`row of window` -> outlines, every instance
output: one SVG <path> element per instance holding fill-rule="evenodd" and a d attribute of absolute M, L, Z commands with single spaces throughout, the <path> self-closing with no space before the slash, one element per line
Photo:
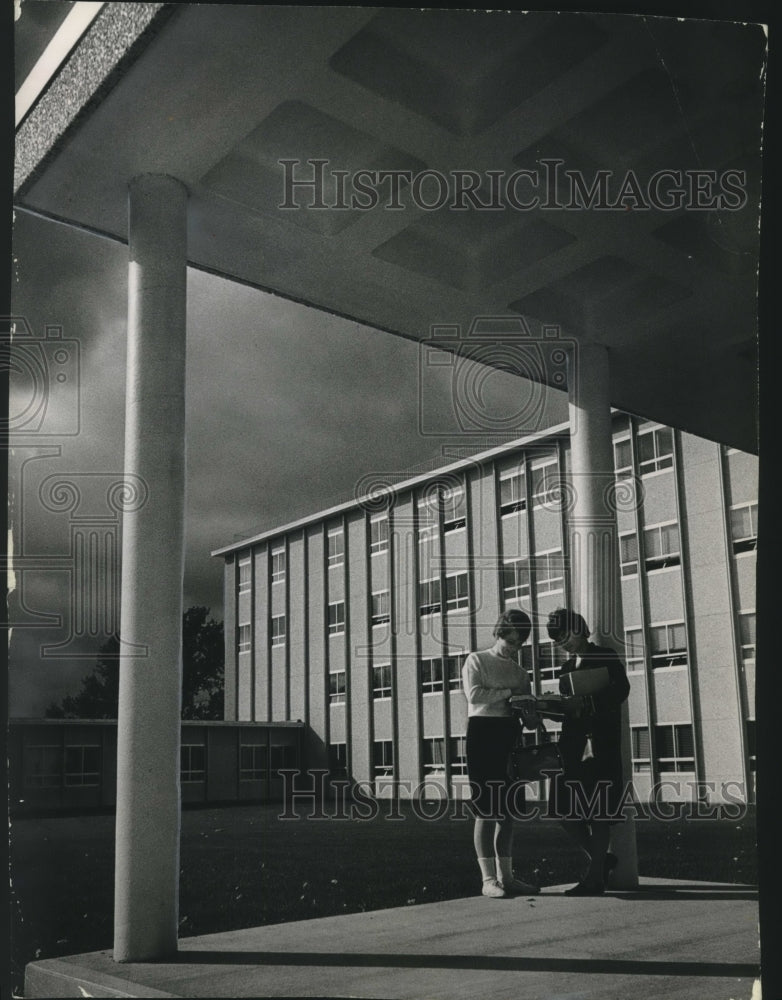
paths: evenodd
<path fill-rule="evenodd" d="M 239 746 L 239 781 L 265 780 L 283 768 L 294 768 L 298 766 L 298 756 L 296 747 L 289 745 L 248 744 Z M 180 778 L 183 783 L 197 783 L 206 781 L 207 747 L 202 743 L 192 744 L 182 743 L 180 753 Z"/>
<path fill-rule="evenodd" d="M 693 727 L 691 723 L 675 724 L 657 725 L 653 727 L 654 747 L 654 759 L 658 772 L 685 771 L 695 771 Z M 631 740 L 633 767 L 634 773 L 650 773 L 652 764 L 652 741 L 649 726 L 632 726 L 631 731 Z"/>
<path fill-rule="evenodd" d="M 533 573 L 538 594 L 562 592 L 564 585 L 564 558 L 560 549 L 504 562 L 502 569 L 502 584 L 506 600 L 518 600 L 529 596 L 531 575 Z M 675 521 L 646 527 L 643 531 L 644 545 L 644 568 L 649 571 L 676 566 L 681 562 L 679 526 Z M 734 554 L 754 550 L 757 542 L 757 502 L 738 504 L 730 509 L 730 534 Z M 637 575 L 639 567 L 638 538 L 636 532 L 624 532 L 619 538 L 621 572 L 623 576 Z M 439 579 L 422 581 L 419 585 L 421 614 L 432 614 L 440 611 Z M 452 607 L 467 607 L 467 574 L 449 574 L 446 578 L 446 586 L 461 593 L 463 600 Z M 272 552 L 272 582 L 283 582 L 285 573 L 285 551 Z M 250 558 L 239 561 L 239 592 L 244 592 L 250 589 Z M 388 603 L 388 591 L 372 594 L 373 608 L 373 624 L 381 624 L 375 617 L 388 612 L 375 607 L 376 603 Z M 388 521 L 371 522 L 385 525 L 385 532 L 373 545 L 388 544 Z M 513 501 L 503 506 L 503 510 L 518 509 Z M 423 533 L 418 540 L 425 541 L 435 536 Z M 330 631 L 339 631 L 335 621 L 330 623 Z M 502 483 L 516 483 L 520 476 L 516 476 Z M 514 490 L 505 490 L 502 495 L 515 496 Z M 430 599 L 433 587 L 436 591 L 436 599 Z M 372 551 L 385 551 L 381 547 Z"/>
<path fill-rule="evenodd" d="M 694 734 L 691 722 L 654 725 L 653 730 L 646 726 L 632 726 L 631 733 L 633 770 L 636 774 L 651 773 L 653 760 L 657 773 L 682 772 L 693 772 L 695 768 Z M 466 753 L 466 737 L 462 735 L 424 738 L 421 742 L 421 764 L 425 775 L 444 775 L 448 759 L 453 776 L 467 774 Z M 394 744 L 390 739 L 373 742 L 372 765 L 372 778 L 394 777 Z M 332 776 L 343 777 L 347 775 L 347 747 L 345 743 L 333 743 L 328 750 Z M 754 720 L 746 720 L 745 733 L 748 764 L 751 771 L 756 769 L 756 729 Z M 551 732 L 550 736 L 555 738 L 558 734 Z"/>
<path fill-rule="evenodd" d="M 446 576 L 446 612 L 469 609 L 468 573 L 459 573 Z M 419 613 L 424 616 L 441 613 L 441 582 L 438 578 L 419 583 Z M 384 590 L 371 594 L 371 623 L 374 628 L 390 622 L 390 591 Z M 344 634 L 346 630 L 346 610 L 344 600 L 327 604 L 327 634 L 331 636 Z M 272 647 L 283 646 L 287 638 L 287 621 L 285 613 L 270 617 L 270 639 Z M 249 652 L 252 644 L 251 624 L 238 625 L 238 653 Z"/>
<path fill-rule="evenodd" d="M 102 767 L 102 748 L 99 744 L 63 746 L 56 745 L 27 745 L 24 749 L 24 783 L 27 788 L 95 787 L 100 786 Z M 283 768 L 296 766 L 297 752 L 294 746 L 276 745 L 269 747 L 265 745 L 244 745 L 240 747 L 239 780 L 252 780 L 269 777 L 270 772 Z M 182 743 L 180 754 L 180 777 L 183 784 L 206 780 L 206 745 Z"/>
<path fill-rule="evenodd" d="M 678 524 L 669 522 L 644 528 L 645 567 L 646 571 L 680 565 L 680 541 Z M 749 502 L 736 505 L 730 509 L 730 534 L 734 552 L 738 553 L 753 550 L 757 541 L 757 502 Z M 501 510 L 503 515 L 521 509 L 526 502 L 519 494 L 524 473 L 515 473 L 501 480 Z M 635 575 L 638 571 L 638 539 L 635 531 L 620 535 L 620 559 L 623 575 Z M 371 550 L 373 554 L 387 550 L 389 537 L 387 517 L 371 521 Z M 329 565 L 340 565 L 344 557 L 344 544 L 338 541 L 344 536 L 340 528 L 338 532 L 330 533 Z M 283 582 L 285 578 L 285 550 L 272 551 L 272 583 Z M 239 593 L 249 591 L 251 584 L 251 561 L 248 557 L 239 561 Z M 539 562 L 548 558 L 562 563 L 561 552 L 539 553 L 532 559 Z M 434 538 L 433 527 L 421 530 L 419 541 L 426 541 Z M 528 578 L 525 583 L 518 580 L 514 586 L 529 594 Z M 533 496 L 542 499 L 551 496 L 550 492 L 544 488 Z M 459 518 L 447 523 L 464 526 L 464 518 Z M 503 572 L 512 570 L 513 563 L 506 563 Z M 515 564 L 521 564 L 525 560 L 516 560 Z M 554 582 L 559 582 L 559 577 L 555 577 Z"/>
<path fill-rule="evenodd" d="M 552 457 L 532 463 L 528 474 L 524 463 L 500 475 L 500 509 L 502 517 L 525 509 L 527 504 L 527 477 L 533 507 L 545 504 L 558 496 L 560 487 L 557 457 Z M 466 498 L 464 486 L 434 483 L 430 494 L 418 500 L 420 542 L 434 538 L 441 514 L 445 533 L 466 527 Z M 639 432 L 637 436 L 638 468 L 642 476 L 673 468 L 673 433 L 670 428 L 662 427 Z M 676 563 L 664 560 L 675 559 L 679 554 L 678 528 L 674 524 L 645 529 L 647 570 Z M 757 503 L 742 503 L 730 510 L 730 530 L 734 551 L 741 552 L 755 547 L 757 535 Z M 389 524 L 387 515 L 381 514 L 370 518 L 370 551 L 373 556 L 389 549 Z M 327 529 L 327 564 L 330 568 L 343 565 L 345 556 L 345 529 L 340 525 Z M 614 443 L 615 472 L 619 478 L 633 474 L 631 439 L 627 437 Z M 625 536 L 622 562 L 624 575 L 637 571 L 637 541 L 633 536 Z M 281 548 L 271 551 L 271 583 L 283 582 L 285 578 L 285 549 Z M 239 592 L 246 592 L 251 586 L 250 557 L 239 560 Z M 630 569 L 634 561 L 636 569 Z"/>
<path fill-rule="evenodd" d="M 653 669 L 686 665 L 688 661 L 687 633 L 684 622 L 648 625 L 650 665 Z M 753 610 L 738 613 L 739 640 L 743 662 L 755 660 L 756 615 Z M 639 672 L 644 669 L 645 657 L 643 629 L 626 629 L 625 661 L 628 672 Z M 555 680 L 564 655 L 550 642 L 538 641 L 538 660 L 539 676 L 542 681 Z M 345 632 L 344 601 L 329 606 L 329 634 L 341 634 Z M 420 609 L 422 615 L 440 612 L 439 581 L 431 581 L 439 585 L 423 593 Z M 373 625 L 389 621 L 387 607 L 388 591 L 380 595 L 373 595 Z M 285 615 L 272 617 L 272 646 L 283 645 L 286 637 Z M 458 584 L 454 583 L 453 588 L 448 587 L 446 606 L 449 611 L 466 605 L 467 595 L 458 589 Z M 239 652 L 249 652 L 251 644 L 251 625 L 239 626 Z M 528 645 L 522 648 L 522 661 L 527 670 L 532 670 L 532 647 Z M 513 597 L 517 600 L 529 595 L 529 591 L 523 592 L 514 586 Z M 506 585 L 504 594 L 509 598 L 511 588 Z M 515 582 L 520 578 L 514 575 Z"/>
<path fill-rule="evenodd" d="M 63 748 L 59 745 L 27 745 L 24 749 L 24 782 L 26 787 L 35 788 L 86 787 L 97 786 L 100 780 L 101 760 L 101 745 L 74 745 Z"/>
<path fill-rule="evenodd" d="M 643 532 L 645 559 L 644 566 L 647 571 L 678 566 L 681 560 L 678 523 L 673 522 L 645 528 Z M 635 532 L 621 534 L 619 538 L 621 572 L 623 576 L 637 575 L 639 564 L 638 537 Z"/>
<path fill-rule="evenodd" d="M 424 658 L 419 661 L 419 690 L 424 695 L 440 693 L 446 690 L 461 690 L 461 671 L 467 654 L 430 658 Z M 389 662 L 372 666 L 372 696 L 374 700 L 388 699 L 392 697 L 392 667 Z M 345 669 L 338 669 L 329 672 L 329 702 L 333 704 L 345 703 L 347 686 Z"/>
<path fill-rule="evenodd" d="M 562 552 L 558 549 L 504 562 L 502 566 L 502 589 L 506 603 L 519 602 L 530 597 L 532 583 L 534 582 L 536 595 L 540 596 L 563 593 L 565 581 L 565 564 Z"/>
<path fill-rule="evenodd" d="M 459 735 L 448 737 L 424 738 L 421 742 L 421 759 L 424 775 L 444 775 L 446 764 L 446 748 L 452 776 L 467 775 L 466 744 L 466 736 Z M 392 740 L 379 740 L 372 743 L 371 775 L 373 779 L 394 777 L 394 746 Z M 345 778 L 347 774 L 347 745 L 343 743 L 332 743 L 329 748 L 329 765 L 332 778 Z"/>

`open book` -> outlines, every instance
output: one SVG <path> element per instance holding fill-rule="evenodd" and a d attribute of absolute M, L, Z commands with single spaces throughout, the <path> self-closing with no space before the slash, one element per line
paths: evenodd
<path fill-rule="evenodd" d="M 562 676 L 560 683 L 564 693 L 546 692 L 538 696 L 531 694 L 513 696 L 509 699 L 512 707 L 519 709 L 528 706 L 544 718 L 559 720 L 564 719 L 563 698 L 576 695 L 591 695 L 605 688 L 609 682 L 609 673 L 607 667 L 594 667 L 596 668 L 577 669 Z"/>
<path fill-rule="evenodd" d="M 547 693 L 537 696 L 530 694 L 526 695 L 512 696 L 509 700 L 512 708 L 518 709 L 528 707 L 535 711 L 539 716 L 553 720 L 560 720 L 564 718 L 564 710 L 562 706 L 563 697 L 555 692 Z"/>

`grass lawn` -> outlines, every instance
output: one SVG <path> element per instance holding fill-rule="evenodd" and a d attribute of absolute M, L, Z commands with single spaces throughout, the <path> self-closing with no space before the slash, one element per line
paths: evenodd
<path fill-rule="evenodd" d="M 397 808 L 382 801 L 380 814 L 373 820 L 318 819 L 279 819 L 282 804 L 184 810 L 182 817 L 180 903 L 180 933 L 182 937 L 264 924 L 456 898 L 478 893 L 479 878 L 472 848 L 472 822 L 465 817 L 424 821 L 408 804 Z M 13 917 L 12 984 L 21 992 L 24 965 L 31 960 L 112 947 L 114 816 L 101 815 L 14 820 L 11 833 Z M 639 819 L 636 823 L 640 874 L 648 876 L 755 884 L 757 880 L 754 808 L 740 819 Z M 582 865 L 565 834 L 552 821 L 538 819 L 517 824 L 514 853 L 516 871 L 522 878 L 545 885 L 577 881 Z"/>

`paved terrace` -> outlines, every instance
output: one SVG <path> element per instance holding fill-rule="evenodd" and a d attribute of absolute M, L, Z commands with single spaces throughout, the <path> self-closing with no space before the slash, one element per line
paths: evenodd
<path fill-rule="evenodd" d="M 25 997 L 355 997 L 389 1000 L 452 1000 L 481 997 L 490 1000 L 545 998 L 617 1000 L 654 998 L 702 1000 L 758 1000 L 757 893 L 751 886 L 641 878 L 640 890 L 587 898 L 564 897 L 563 886 L 547 887 L 540 896 L 491 901 L 479 896 L 437 903 L 280 924 L 183 939 L 178 956 L 172 962 L 115 964 L 108 951 L 34 962 L 26 970 Z"/>

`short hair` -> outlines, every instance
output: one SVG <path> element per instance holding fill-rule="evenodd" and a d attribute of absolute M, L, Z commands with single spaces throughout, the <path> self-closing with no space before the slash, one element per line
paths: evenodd
<path fill-rule="evenodd" d="M 549 636 L 553 641 L 558 641 L 569 633 L 580 636 L 589 637 L 591 633 L 584 618 L 578 613 L 569 609 L 557 608 L 549 614 L 546 628 Z"/>
<path fill-rule="evenodd" d="M 505 638 L 510 631 L 514 630 L 518 631 L 522 645 L 527 639 L 531 631 L 532 625 L 530 617 L 522 609 L 510 609 L 503 612 L 498 619 L 493 631 L 494 638 Z"/>

